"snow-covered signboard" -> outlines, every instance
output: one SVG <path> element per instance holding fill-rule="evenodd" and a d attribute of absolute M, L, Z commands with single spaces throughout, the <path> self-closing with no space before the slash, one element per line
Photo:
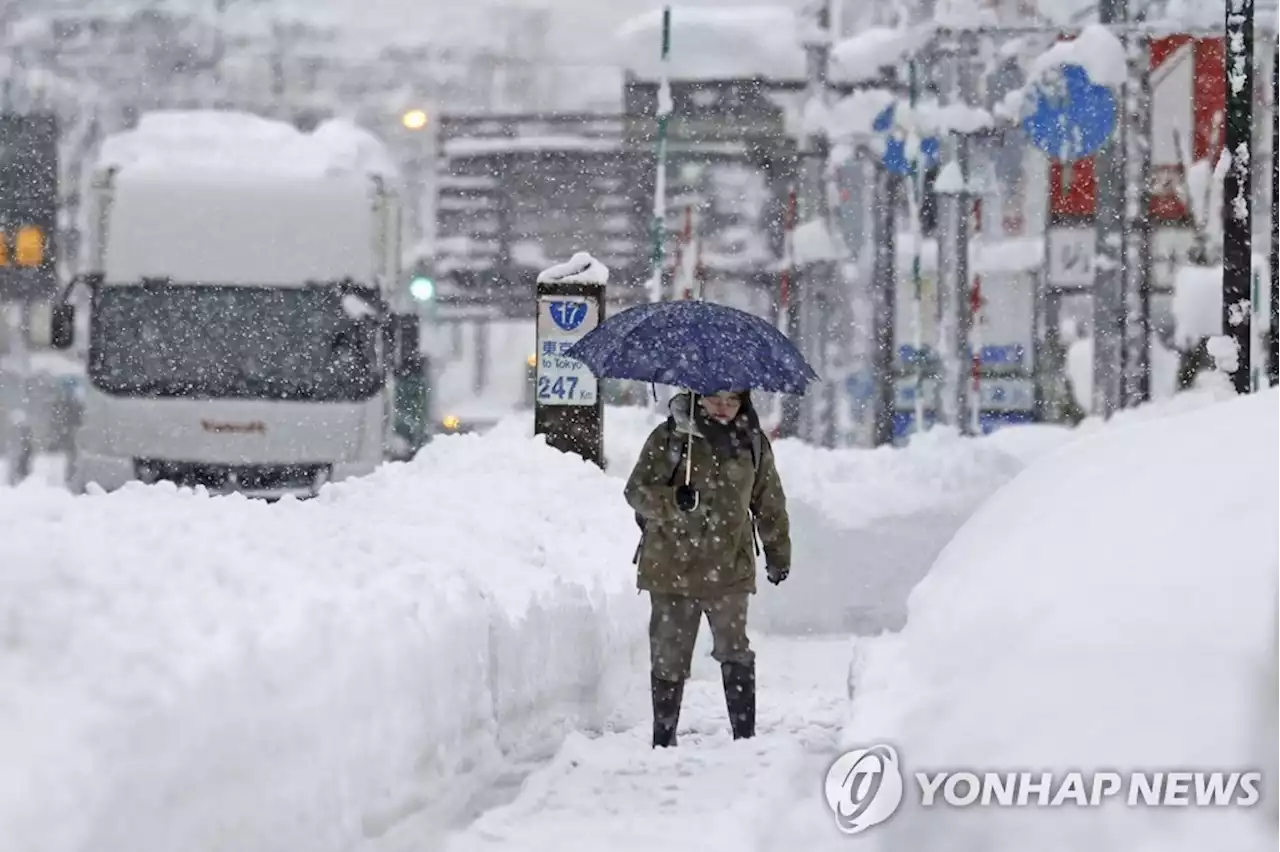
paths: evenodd
<path fill-rule="evenodd" d="M 598 393 L 598 381 L 585 365 L 561 354 L 599 324 L 599 313 L 595 300 L 581 297 L 555 295 L 540 297 L 538 301 L 537 331 L 536 401 L 543 405 L 596 405 Z"/>
<path fill-rule="evenodd" d="M 1004 270 L 981 273 L 981 309 L 974 338 L 979 348 L 981 367 L 979 390 L 982 429 L 987 432 L 1003 423 L 1030 421 L 1035 407 L 1034 353 L 1035 347 L 1036 276 L 1032 272 Z M 895 383 L 895 435 L 901 440 L 913 430 L 916 379 L 912 375 L 917 358 L 913 288 L 909 275 L 899 274 L 896 297 L 895 350 L 899 378 Z M 938 368 L 937 347 L 938 338 L 936 285 L 931 277 L 925 277 L 922 289 L 922 339 L 926 376 L 921 382 L 927 424 L 935 422 L 936 380 L 927 375 Z M 965 384 L 972 382 L 969 358 L 962 367 Z"/>
<path fill-rule="evenodd" d="M 1013 373 L 1030 375 L 1033 366 L 1035 318 L 1035 279 L 1034 274 L 1003 271 L 983 274 L 981 282 L 982 307 L 978 318 L 983 372 L 1007 374 Z M 932 276 L 925 277 L 922 283 L 921 335 L 923 353 L 918 353 L 916 347 L 915 313 L 913 309 L 914 288 L 909 276 L 899 275 L 896 294 L 895 347 L 897 369 L 910 372 L 921 355 L 931 361 L 936 359 L 938 337 L 936 284 Z"/>
<path fill-rule="evenodd" d="M 1096 250 L 1096 234 L 1092 227 L 1053 226 L 1047 230 L 1047 255 L 1048 280 L 1051 287 L 1067 290 L 1092 287 L 1095 274 L 1094 265 Z"/>
<path fill-rule="evenodd" d="M 1153 227 L 1182 226 L 1188 211 L 1181 189 L 1184 164 L 1203 160 L 1215 163 L 1222 146 L 1225 103 L 1225 39 L 1221 36 L 1198 36 L 1175 34 L 1151 39 L 1150 48 L 1152 102 L 1151 121 L 1151 149 L 1153 180 L 1149 209 Z M 1092 156 L 1068 165 L 1052 162 L 1049 169 L 1050 219 L 1058 224 L 1092 220 L 1096 213 L 1097 176 Z"/>

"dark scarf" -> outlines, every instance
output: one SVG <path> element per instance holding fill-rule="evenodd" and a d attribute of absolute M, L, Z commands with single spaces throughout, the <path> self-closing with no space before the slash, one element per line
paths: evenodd
<path fill-rule="evenodd" d="M 709 417 L 701 405 L 694 404 L 694 422 L 717 457 L 728 459 L 733 458 L 742 453 L 751 453 L 752 435 L 760 429 L 758 418 L 750 402 L 749 397 L 745 397 L 743 404 L 737 416 L 727 423 L 721 423 Z"/>

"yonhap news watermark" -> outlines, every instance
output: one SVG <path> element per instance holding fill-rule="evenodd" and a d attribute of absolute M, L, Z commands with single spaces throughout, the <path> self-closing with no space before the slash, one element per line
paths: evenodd
<path fill-rule="evenodd" d="M 966 769 L 904 772 L 897 750 L 891 745 L 879 744 L 844 752 L 829 768 L 824 785 L 825 798 L 840 831 L 854 835 L 887 821 L 909 796 L 923 808 L 1098 807 L 1114 799 L 1132 807 L 1251 807 L 1261 800 L 1262 772 L 1221 770 L 1065 771 Z"/>

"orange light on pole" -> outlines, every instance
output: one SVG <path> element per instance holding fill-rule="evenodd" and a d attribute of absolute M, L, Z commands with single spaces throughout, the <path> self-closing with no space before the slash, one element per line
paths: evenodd
<path fill-rule="evenodd" d="M 43 233 L 37 226 L 24 226 L 18 230 L 15 242 L 15 253 L 17 265 L 25 267 L 38 267 L 43 263 L 45 251 L 45 241 Z"/>
<path fill-rule="evenodd" d="M 9 263 L 8 236 L 4 231 L 0 231 L 0 267 L 7 267 Z"/>

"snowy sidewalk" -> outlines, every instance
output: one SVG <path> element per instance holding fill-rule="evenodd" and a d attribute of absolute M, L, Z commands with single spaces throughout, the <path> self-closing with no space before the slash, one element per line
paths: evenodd
<path fill-rule="evenodd" d="M 514 802 L 487 813 L 451 840 L 446 852 L 560 852 L 582 849 L 734 852 L 751 849 L 763 824 L 793 797 L 799 774 L 807 774 L 815 796 L 847 715 L 846 676 L 852 645 L 851 638 L 802 639 L 754 636 L 759 680 L 757 737 L 734 743 L 729 734 L 719 669 L 700 645 L 692 679 L 687 683 L 677 748 L 666 750 L 651 749 L 648 684 L 637 682 L 618 732 L 594 737 L 572 734 L 553 760 L 528 778 Z"/>

